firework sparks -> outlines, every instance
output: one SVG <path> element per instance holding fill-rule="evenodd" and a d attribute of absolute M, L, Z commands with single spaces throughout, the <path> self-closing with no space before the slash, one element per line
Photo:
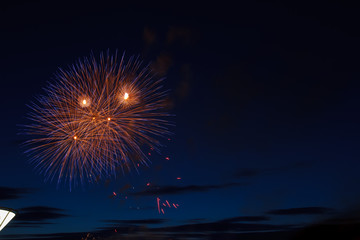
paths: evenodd
<path fill-rule="evenodd" d="M 161 210 L 159 209 L 161 209 L 160 204 L 160 198 L 157 198 L 157 204 L 159 213 L 159 215 Z"/>
<path fill-rule="evenodd" d="M 162 90 L 161 81 L 146 67 L 141 69 L 141 63 L 136 59 L 132 58 L 126 63 L 123 55 L 119 62 L 116 56 L 108 55 L 101 55 L 100 61 L 96 61 L 94 57 L 80 61 L 67 70 L 61 70 L 56 76 L 57 82 L 49 85 L 44 96 L 40 96 L 30 107 L 32 111 L 29 117 L 33 124 L 25 126 L 25 133 L 31 135 L 33 139 L 26 142 L 30 146 L 27 152 L 31 157 L 31 161 L 40 172 L 46 176 L 46 180 L 57 179 L 58 184 L 62 181 L 68 182 L 71 188 L 79 183 L 92 182 L 101 177 L 116 176 L 119 168 L 124 172 L 142 165 L 147 165 L 148 159 L 142 148 L 158 150 L 161 145 L 158 138 L 170 134 L 167 128 L 169 124 L 165 117 L 170 116 L 164 111 L 166 91 Z"/>
<path fill-rule="evenodd" d="M 171 203 L 167 200 L 164 201 L 166 202 L 161 202 L 160 198 L 158 196 L 157 199 L 157 206 L 159 214 L 165 214 L 165 211 L 164 210 L 166 207 L 171 208 L 172 205 L 176 210 L 179 206 L 180 205 L 173 203 Z"/>

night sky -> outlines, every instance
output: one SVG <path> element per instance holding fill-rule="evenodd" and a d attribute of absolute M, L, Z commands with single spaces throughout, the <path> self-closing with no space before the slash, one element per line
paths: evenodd
<path fill-rule="evenodd" d="M 237 5 L 223 2 L 200 4 L 182 2 L 154 3 L 102 2 L 69 2 L 36 1 L 8 3 L 0 7 L 0 105 L 1 109 L 0 180 L 0 206 L 17 210 L 18 214 L 0 234 L 0 239 L 93 239 L 272 239 L 333 239 L 353 239 L 360 236 L 360 173 L 359 147 L 360 126 L 359 15 L 357 6 L 337 1 L 310 3 L 286 1 L 245 1 Z M 150 166 L 113 178 L 69 190 L 68 186 L 44 181 L 44 176 L 37 173 L 21 145 L 27 138 L 21 134 L 21 126 L 29 123 L 26 117 L 30 110 L 27 105 L 42 93 L 60 67 L 65 68 L 82 58 L 108 51 L 124 53 L 126 57 L 139 56 L 162 76 L 166 77 L 164 84 L 170 91 L 168 104 L 174 126 L 169 129 L 174 133 L 164 144 L 160 154 L 152 153 Z M 157 198 L 178 204 L 178 208 L 165 208 L 165 215 L 157 211 Z"/>

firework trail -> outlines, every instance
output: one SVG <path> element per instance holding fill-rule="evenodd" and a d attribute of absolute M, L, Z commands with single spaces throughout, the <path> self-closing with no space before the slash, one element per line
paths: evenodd
<path fill-rule="evenodd" d="M 158 151 L 161 145 L 158 138 L 167 136 L 169 123 L 165 118 L 170 115 L 165 112 L 166 92 L 162 88 L 162 79 L 157 78 L 148 66 L 143 69 L 139 60 L 132 57 L 126 62 L 123 55 L 119 60 L 116 54 L 112 57 L 108 52 L 106 56 L 101 54 L 98 62 L 94 56 L 79 61 L 66 70 L 61 69 L 56 75 L 55 82 L 50 84 L 45 90 L 45 95 L 39 97 L 30 105 L 31 111 L 29 118 L 32 123 L 25 126 L 24 133 L 32 136 L 31 140 L 27 141 L 28 151 L 32 162 L 39 171 L 46 176 L 45 179 L 50 181 L 57 179 L 58 184 L 63 181 L 68 183 L 71 188 L 79 183 L 93 182 L 103 177 L 116 176 L 118 170 L 127 171 L 142 165 L 147 165 L 147 156 L 142 150 L 145 146 Z"/>
<path fill-rule="evenodd" d="M 156 199 L 157 203 L 157 207 L 159 214 L 165 214 L 164 208 L 169 207 L 167 208 L 172 208 L 172 205 L 176 210 L 179 206 L 179 204 L 171 203 L 167 200 L 164 201 L 166 202 L 161 202 L 161 200 L 158 196 Z"/>

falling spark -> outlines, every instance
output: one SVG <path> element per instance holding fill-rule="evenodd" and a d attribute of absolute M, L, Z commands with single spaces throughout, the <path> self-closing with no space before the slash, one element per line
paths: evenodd
<path fill-rule="evenodd" d="M 181 177 L 177 177 L 177 180 L 181 180 Z"/>
<path fill-rule="evenodd" d="M 170 207 L 171 207 L 167 199 L 166 202 L 170 209 Z"/>
<path fill-rule="evenodd" d="M 160 215 L 160 198 L 157 198 L 157 204 L 159 213 Z"/>
<path fill-rule="evenodd" d="M 165 157 L 166 160 L 170 160 L 170 158 L 169 157 Z"/>

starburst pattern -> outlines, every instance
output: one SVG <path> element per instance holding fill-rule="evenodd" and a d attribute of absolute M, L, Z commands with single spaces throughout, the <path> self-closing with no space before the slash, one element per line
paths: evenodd
<path fill-rule="evenodd" d="M 62 181 L 68 182 L 71 187 L 80 183 L 91 182 L 102 177 L 116 176 L 119 169 L 127 171 L 142 165 L 147 165 L 148 160 L 142 149 L 146 146 L 159 151 L 160 146 L 159 137 L 163 137 L 169 134 L 166 107 L 166 93 L 163 89 L 162 84 L 163 79 L 157 78 L 148 66 L 143 68 L 141 62 L 132 56 L 127 62 L 123 55 L 119 60 L 117 55 L 101 55 L 98 62 L 95 57 L 86 58 L 78 62 L 66 70 L 60 69 L 53 82 L 45 90 L 45 94 L 39 97 L 30 105 L 31 111 L 29 118 L 32 123 L 25 126 L 25 133 L 33 136 L 27 143 L 30 156 L 37 169 L 46 176 L 46 180 L 51 180 L 57 179 L 58 184 Z"/>

